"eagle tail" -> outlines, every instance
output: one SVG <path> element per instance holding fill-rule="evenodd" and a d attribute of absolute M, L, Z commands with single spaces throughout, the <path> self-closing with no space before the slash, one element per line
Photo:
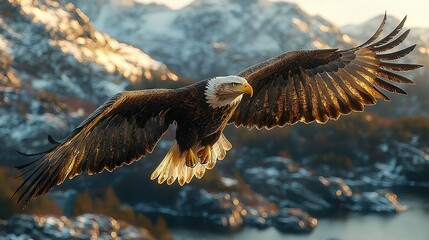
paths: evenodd
<path fill-rule="evenodd" d="M 158 183 L 161 184 L 167 180 L 167 184 L 172 184 L 178 176 L 180 170 L 181 174 L 185 171 L 184 166 L 185 162 L 184 155 L 180 153 L 180 150 L 176 141 L 175 141 L 167 154 L 151 175 L 151 180 L 158 178 Z"/>
<path fill-rule="evenodd" d="M 223 160 L 226 155 L 226 152 L 232 148 L 231 143 L 227 140 L 223 134 L 222 134 L 219 139 L 212 147 L 212 152 L 211 157 L 206 164 L 202 164 L 198 162 L 194 168 L 186 166 L 186 157 L 189 155 L 185 152 L 181 153 L 178 145 L 176 141 L 175 141 L 167 154 L 151 175 L 151 180 L 158 179 L 158 183 L 161 184 L 167 181 L 167 184 L 170 185 L 174 183 L 177 179 L 179 184 L 182 186 L 186 183 L 190 183 L 190 182 L 195 175 L 198 179 L 202 178 L 207 168 L 209 170 L 215 166 L 217 160 Z M 189 151 L 197 152 L 200 147 L 196 146 Z"/>
<path fill-rule="evenodd" d="M 226 152 L 230 150 L 232 147 L 232 145 L 226 138 L 222 133 L 220 137 L 218 140 L 213 146 L 213 155 L 211 161 L 209 161 L 206 167 L 208 169 L 212 169 L 216 163 L 216 160 L 222 160 L 225 158 L 226 154 Z"/>

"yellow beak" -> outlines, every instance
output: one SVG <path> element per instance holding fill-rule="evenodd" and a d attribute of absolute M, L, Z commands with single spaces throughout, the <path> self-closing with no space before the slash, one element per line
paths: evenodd
<path fill-rule="evenodd" d="M 241 92 L 246 93 L 250 95 L 251 98 L 253 95 L 253 89 L 250 84 L 246 83 L 243 83 L 240 87 L 240 91 L 243 91 Z"/>

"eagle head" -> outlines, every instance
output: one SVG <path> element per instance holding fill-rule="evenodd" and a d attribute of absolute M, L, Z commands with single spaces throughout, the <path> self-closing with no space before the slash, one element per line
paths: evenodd
<path fill-rule="evenodd" d="M 251 86 L 246 79 L 238 76 L 230 75 L 232 76 L 226 76 L 213 78 L 208 81 L 206 87 L 205 93 L 207 102 L 211 107 L 216 108 L 239 103 L 241 99 L 243 94 L 246 93 L 252 96 L 253 94 L 253 90 Z"/>

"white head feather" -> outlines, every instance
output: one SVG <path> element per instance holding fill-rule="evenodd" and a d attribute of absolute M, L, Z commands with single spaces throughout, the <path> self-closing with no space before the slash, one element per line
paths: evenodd
<path fill-rule="evenodd" d="M 231 92 L 227 92 L 230 88 L 231 84 L 235 83 L 240 84 L 247 83 L 246 79 L 238 76 L 230 75 L 231 76 L 226 76 L 213 78 L 208 81 L 206 87 L 205 93 L 207 102 L 211 107 L 215 108 L 222 107 L 227 105 L 231 105 L 238 104 L 242 98 L 243 93 Z"/>

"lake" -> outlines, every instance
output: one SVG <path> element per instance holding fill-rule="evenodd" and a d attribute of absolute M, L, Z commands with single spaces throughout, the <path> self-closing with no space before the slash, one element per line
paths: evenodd
<path fill-rule="evenodd" d="M 396 214 L 384 214 L 370 213 L 366 214 L 360 213 L 350 213 L 346 214 L 336 213 L 336 217 L 324 218 L 319 218 L 317 227 L 312 233 L 301 235 L 283 234 L 279 232 L 274 228 L 270 228 L 263 230 L 259 230 L 252 228 L 245 228 L 240 232 L 232 234 L 220 234 L 196 231 L 185 229 L 171 229 L 176 240 L 201 239 L 213 240 L 216 239 L 234 239 L 257 240 L 264 239 L 268 240 L 285 239 L 312 240 L 366 240 L 371 239 L 406 240 L 429 240 L 429 198 L 427 194 L 422 195 L 408 194 L 397 194 L 402 203 L 408 206 L 408 210 L 402 213 Z"/>

